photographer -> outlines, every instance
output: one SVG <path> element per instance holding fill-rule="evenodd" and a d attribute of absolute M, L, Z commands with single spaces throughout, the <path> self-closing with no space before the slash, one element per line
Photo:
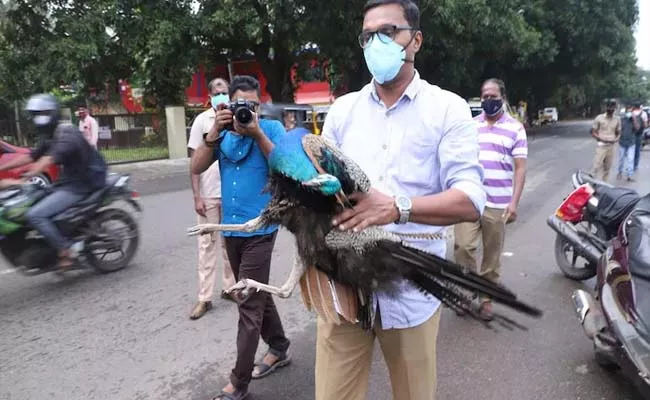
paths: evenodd
<path fill-rule="evenodd" d="M 277 141 L 286 133 L 280 121 L 258 119 L 257 112 L 259 107 L 260 87 L 257 80 L 249 76 L 235 76 L 230 84 L 229 95 L 231 102 L 229 106 L 220 105 L 212 128 L 203 134 L 203 142 L 192 156 L 191 165 L 192 173 L 199 174 L 206 170 L 215 160 L 219 162 L 222 190 L 223 224 L 241 224 L 260 215 L 270 199 L 270 194 L 262 192 L 269 174 L 267 158 Z M 239 307 L 237 343 L 237 360 L 230 377 L 230 383 L 213 399 L 238 400 L 248 396 L 248 385 L 251 378 L 260 378 L 291 362 L 287 352 L 290 342 L 285 336 L 280 318 L 270 294 L 263 292 L 254 292 L 244 299 L 239 292 L 232 294 Z M 226 249 L 236 281 L 247 278 L 266 284 L 269 280 L 271 258 L 278 227 L 272 226 L 253 232 L 224 232 Z M 269 348 L 261 363 L 253 365 L 260 335 Z"/>

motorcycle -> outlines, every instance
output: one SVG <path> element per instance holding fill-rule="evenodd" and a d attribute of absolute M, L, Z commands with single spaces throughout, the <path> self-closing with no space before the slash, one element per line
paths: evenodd
<path fill-rule="evenodd" d="M 646 399 L 650 397 L 650 193 L 637 202 L 634 208 L 624 219 L 618 228 L 617 234 L 610 242 L 605 252 L 599 260 L 597 270 L 596 298 L 582 289 L 575 290 L 572 295 L 575 311 L 587 337 L 593 342 L 596 361 L 602 366 L 608 369 L 619 369 L 635 383 Z"/>
<path fill-rule="evenodd" d="M 91 267 L 103 273 L 114 272 L 127 266 L 135 254 L 139 243 L 139 234 L 137 221 L 130 212 L 116 206 L 122 200 L 138 213 L 142 212 L 138 193 L 129 189 L 130 176 L 112 173 L 107 175 L 106 185 L 72 207 L 55 216 L 54 223 L 65 236 L 72 239 L 79 255 L 73 268 L 78 269 Z M 47 243 L 39 233 L 26 224 L 26 212 L 51 192 L 51 188 L 29 183 L 20 185 L 14 185 L 0 191 L 0 253 L 20 272 L 29 276 L 37 275 L 57 270 L 57 251 Z M 117 258 L 108 260 L 107 255 L 119 253 Z M 111 227 L 110 224 L 121 224 L 122 228 Z M 128 245 L 123 249 L 126 241 Z"/>
<path fill-rule="evenodd" d="M 605 182 L 597 180 L 590 175 L 582 171 L 578 171 L 571 176 L 574 189 L 563 201 L 553 214 L 547 218 L 547 224 L 557 233 L 554 248 L 556 262 L 564 275 L 570 279 L 580 281 L 592 278 L 597 275 L 597 263 L 601 256 L 606 250 L 608 242 L 616 235 L 619 224 L 639 200 L 639 196 L 636 191 L 627 188 L 615 187 Z M 578 262 L 579 258 L 585 260 L 582 267 Z M 571 258 L 567 255 L 572 252 Z"/>

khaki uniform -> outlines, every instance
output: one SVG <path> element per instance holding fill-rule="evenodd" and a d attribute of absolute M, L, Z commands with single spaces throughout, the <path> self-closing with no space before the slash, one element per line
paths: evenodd
<path fill-rule="evenodd" d="M 235 284 L 235 278 L 226 251 L 223 235 L 218 231 L 208 235 L 199 235 L 198 240 L 198 267 L 199 287 L 198 300 L 204 302 L 211 301 L 216 287 L 216 271 L 220 252 L 223 265 L 222 276 L 222 289 L 227 289 Z M 207 170 L 200 175 L 200 194 L 206 207 L 205 217 L 198 215 L 198 224 L 208 223 L 220 224 L 222 215 L 221 185 L 218 161 L 214 162 Z M 210 108 L 197 116 L 192 126 L 188 143 L 188 147 L 195 150 L 200 146 L 203 140 L 203 133 L 210 130 L 216 117 L 214 110 Z"/>
<path fill-rule="evenodd" d="M 614 156 L 615 150 L 614 143 L 599 142 L 594 157 L 592 172 L 595 177 L 604 181 L 608 181 L 610 171 Z M 596 117 L 592 127 L 602 140 L 612 141 L 616 140 L 620 135 L 621 131 L 621 118 L 615 115 L 609 117 L 604 113 Z"/>

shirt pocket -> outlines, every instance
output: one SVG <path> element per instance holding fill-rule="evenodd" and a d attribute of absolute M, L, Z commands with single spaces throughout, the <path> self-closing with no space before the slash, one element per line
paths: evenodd
<path fill-rule="evenodd" d="M 399 181 L 405 184 L 417 186 L 430 189 L 434 186 L 436 170 L 439 141 L 433 133 L 429 132 L 418 132 L 415 134 L 405 134 L 400 147 L 400 154 L 398 155 L 399 173 Z"/>

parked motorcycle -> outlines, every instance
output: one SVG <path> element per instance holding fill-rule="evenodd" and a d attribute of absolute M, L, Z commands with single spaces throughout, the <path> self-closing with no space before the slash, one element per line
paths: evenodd
<path fill-rule="evenodd" d="M 634 381 L 645 398 L 650 398 L 650 193 L 639 200 L 620 225 L 616 235 L 611 241 L 598 263 L 597 274 L 596 298 L 582 289 L 574 291 L 572 297 L 576 313 L 585 333 L 593 342 L 597 362 L 608 369 L 617 368 Z"/>
<path fill-rule="evenodd" d="M 590 175 L 582 171 L 578 171 L 571 176 L 574 189 L 564 200 L 554 213 L 548 217 L 547 224 L 557 232 L 554 249 L 556 262 L 564 275 L 571 279 L 580 281 L 592 278 L 596 275 L 598 261 L 607 248 L 608 241 L 616 236 L 618 227 L 622 220 L 629 212 L 639 199 L 637 192 L 631 189 L 613 186 L 607 183 L 595 179 Z"/>
<path fill-rule="evenodd" d="M 62 233 L 73 240 L 80 253 L 74 268 L 85 268 L 89 266 L 103 273 L 116 271 L 127 266 L 135 254 L 139 243 L 139 234 L 137 222 L 132 213 L 117 206 L 122 202 L 130 205 L 136 213 L 141 212 L 138 193 L 129 189 L 129 176 L 112 173 L 107 176 L 105 187 L 94 192 L 71 208 L 54 217 L 55 223 Z M 33 184 L 24 184 L 10 187 L 0 191 L 0 253 L 23 274 L 36 275 L 56 270 L 57 251 L 47 243 L 41 235 L 26 224 L 26 212 L 50 192 L 51 188 Z M 118 254 L 115 258 L 109 257 Z"/>

